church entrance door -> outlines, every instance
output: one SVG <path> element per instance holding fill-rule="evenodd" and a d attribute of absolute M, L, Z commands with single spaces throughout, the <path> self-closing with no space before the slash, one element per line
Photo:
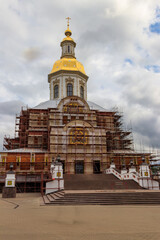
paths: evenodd
<path fill-rule="evenodd" d="M 93 172 L 94 174 L 98 174 L 101 173 L 100 170 L 100 161 L 93 161 Z"/>
<path fill-rule="evenodd" d="M 84 172 L 84 161 L 76 161 L 75 164 L 75 174 L 83 174 Z"/>

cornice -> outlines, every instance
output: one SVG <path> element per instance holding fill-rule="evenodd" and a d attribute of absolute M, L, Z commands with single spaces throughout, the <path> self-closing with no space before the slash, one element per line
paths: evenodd
<path fill-rule="evenodd" d="M 65 73 L 74 74 L 76 74 L 82 77 L 87 81 L 89 77 L 81 72 L 80 71 L 76 71 L 64 70 L 59 70 L 59 71 L 52 73 L 48 74 L 48 82 L 50 82 L 51 77 L 57 76 L 57 75 Z"/>

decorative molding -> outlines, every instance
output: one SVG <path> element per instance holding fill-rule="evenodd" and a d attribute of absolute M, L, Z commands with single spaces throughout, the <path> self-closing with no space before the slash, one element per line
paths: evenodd
<path fill-rule="evenodd" d="M 55 86 L 55 85 L 60 83 L 60 79 L 55 78 L 57 79 L 53 80 L 53 86 Z"/>
<path fill-rule="evenodd" d="M 85 82 L 83 80 L 79 80 L 79 84 L 83 86 L 84 87 L 85 86 Z"/>
<path fill-rule="evenodd" d="M 86 82 L 84 80 L 80 79 L 79 82 L 79 89 L 78 90 L 80 98 L 81 96 L 81 92 L 80 89 L 82 85 L 84 92 L 83 97 L 86 101 Z"/>
<path fill-rule="evenodd" d="M 69 133 L 70 137 L 70 144 L 87 144 L 88 142 L 88 131 L 81 127 L 79 127 L 71 129 Z"/>
<path fill-rule="evenodd" d="M 50 95 L 50 99 L 52 99 L 52 95 L 51 88 L 51 81 L 49 84 Z"/>
<path fill-rule="evenodd" d="M 74 83 L 74 78 L 71 78 L 69 75 L 69 77 L 65 79 L 66 84 L 71 83 L 75 84 Z"/>

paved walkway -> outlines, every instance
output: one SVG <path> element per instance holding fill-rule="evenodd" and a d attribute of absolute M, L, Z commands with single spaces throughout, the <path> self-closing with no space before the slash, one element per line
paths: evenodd
<path fill-rule="evenodd" d="M 153 240 L 160 240 L 160 206 L 92 206 L 40 206 L 40 194 L 17 194 L 17 199 L 2 199 L 0 194 L 0 239 L 3 240 L 75 240 Z"/>

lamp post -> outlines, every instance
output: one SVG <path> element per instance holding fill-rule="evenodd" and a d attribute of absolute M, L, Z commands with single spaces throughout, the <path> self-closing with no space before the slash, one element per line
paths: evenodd
<path fill-rule="evenodd" d="M 136 173 L 136 167 L 134 166 L 134 162 L 131 158 L 130 162 L 129 171 L 129 173 Z"/>
<path fill-rule="evenodd" d="M 142 157 L 142 164 L 144 164 L 145 166 L 146 162 L 144 155 Z"/>
<path fill-rule="evenodd" d="M 50 167 L 50 171 L 52 175 L 52 179 L 53 177 L 53 172 L 55 168 L 54 157 L 52 157 L 52 162 Z"/>
<path fill-rule="evenodd" d="M 60 155 L 58 155 L 56 161 L 59 162 L 60 162 Z"/>
<path fill-rule="evenodd" d="M 131 160 L 130 163 L 130 167 L 132 167 L 134 163 L 133 164 L 133 160 Z"/>
<path fill-rule="evenodd" d="M 11 164 L 10 162 L 10 171 L 13 171 L 13 167 L 14 167 L 12 162 Z"/>

